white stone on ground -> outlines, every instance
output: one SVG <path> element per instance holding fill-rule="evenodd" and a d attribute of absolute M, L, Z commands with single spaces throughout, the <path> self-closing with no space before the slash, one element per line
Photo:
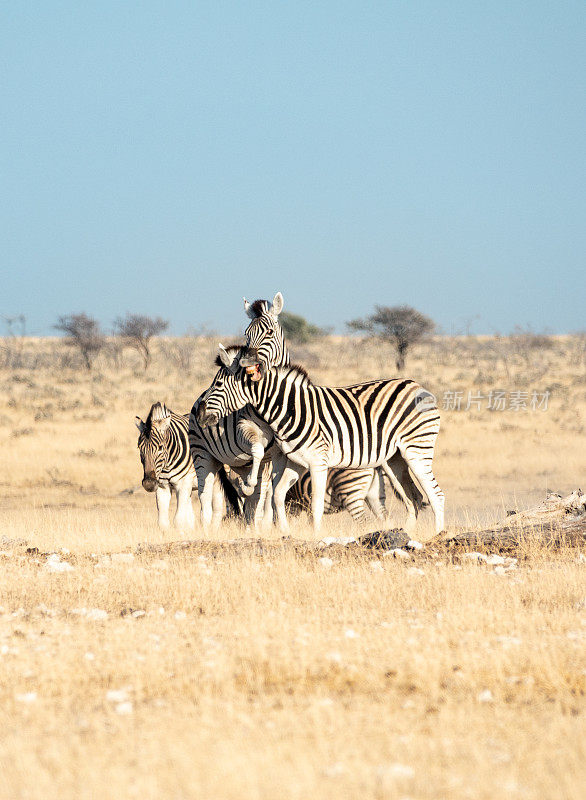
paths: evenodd
<path fill-rule="evenodd" d="M 423 544 L 416 540 L 409 540 L 405 546 L 408 549 L 418 550 L 422 550 L 423 548 Z"/>
<path fill-rule="evenodd" d="M 403 549 L 399 548 L 395 548 L 384 552 L 384 557 L 388 557 L 390 556 L 399 559 L 411 559 L 411 555 Z"/>
<path fill-rule="evenodd" d="M 115 553 L 111 555 L 111 561 L 114 563 L 120 563 L 122 564 L 127 563 L 131 563 L 134 561 L 135 557 L 133 553 Z"/>
<path fill-rule="evenodd" d="M 106 694 L 106 700 L 110 702 L 117 703 L 123 703 L 129 701 L 129 688 L 125 687 L 126 688 L 108 690 Z"/>
<path fill-rule="evenodd" d="M 63 573 L 73 571 L 73 566 L 67 562 L 61 560 L 61 555 L 54 553 L 47 557 L 45 567 L 49 572 L 56 573 Z"/>
<path fill-rule="evenodd" d="M 466 552 L 462 554 L 461 558 L 477 563 L 487 563 L 487 556 L 479 552 L 472 551 L 470 552 Z"/>
<path fill-rule="evenodd" d="M 24 693 L 15 694 L 16 701 L 23 703 L 34 703 L 37 699 L 37 692 L 28 692 Z"/>

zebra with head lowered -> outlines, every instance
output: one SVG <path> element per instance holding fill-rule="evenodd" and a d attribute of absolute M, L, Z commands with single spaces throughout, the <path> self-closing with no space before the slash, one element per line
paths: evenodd
<path fill-rule="evenodd" d="M 428 498 L 434 512 L 436 532 L 442 532 L 444 524 L 444 496 L 435 479 L 432 468 L 433 453 L 440 420 L 434 396 L 410 379 L 374 380 L 346 387 L 324 387 L 313 384 L 304 370 L 295 366 L 270 368 L 260 377 L 233 368 L 233 358 L 220 346 L 220 359 L 223 365 L 199 404 L 198 421 L 204 427 L 249 404 L 271 429 L 284 456 L 274 468 L 278 475 L 273 487 L 276 509 L 283 502 L 289 485 L 309 468 L 312 482 L 312 512 L 315 531 L 319 530 L 323 513 L 328 468 L 338 466 L 350 468 L 377 467 L 390 471 L 387 462 L 398 450 Z"/>
<path fill-rule="evenodd" d="M 284 305 L 283 295 L 278 291 L 272 302 L 260 299 L 250 304 L 244 297 L 244 310 L 251 321 L 245 331 L 247 353 L 240 360 L 240 365 L 245 367 L 252 380 L 258 380 L 269 367 L 286 366 L 290 364 L 290 356 L 281 325 L 278 319 Z M 385 517 L 385 491 L 382 469 L 364 468 L 359 470 L 333 469 L 328 475 L 325 512 L 343 507 L 349 511 L 355 520 L 365 519 L 365 501 L 378 519 Z M 388 461 L 386 473 L 389 478 L 393 492 L 405 504 L 408 514 L 406 528 L 414 527 L 418 512 L 423 505 L 423 497 L 414 482 L 401 454 L 398 450 Z M 295 507 L 311 507 L 311 479 L 307 476 L 290 487 L 287 501 Z"/>
<path fill-rule="evenodd" d="M 244 514 L 247 525 L 258 524 L 268 518 L 272 494 L 271 489 L 271 454 L 275 448 L 273 432 L 251 409 L 239 410 L 205 429 L 199 424 L 198 415 L 202 394 L 195 402 L 189 415 L 188 436 L 192 461 L 196 475 L 201 508 L 201 521 L 204 528 L 218 525 L 221 518 L 215 513 L 213 503 L 213 489 L 217 475 L 223 471 L 225 464 L 237 476 L 238 486 L 244 496 Z M 233 348 L 239 355 L 243 349 L 239 344 Z"/>
<path fill-rule="evenodd" d="M 169 511 L 172 491 L 176 493 L 177 503 L 174 525 L 181 529 L 194 529 L 194 518 L 191 496 L 192 490 L 196 483 L 196 474 L 191 457 L 188 438 L 188 427 L 189 415 L 179 415 L 170 410 L 164 403 L 156 402 L 152 406 L 144 423 L 140 417 L 136 417 L 136 424 L 139 431 L 138 448 L 144 472 L 142 483 L 144 489 L 149 492 L 155 492 L 158 515 L 158 522 L 161 528 L 168 528 L 170 524 Z M 221 518 L 224 511 L 224 498 L 232 510 L 237 512 L 238 496 L 222 469 L 213 488 L 214 513 Z"/>

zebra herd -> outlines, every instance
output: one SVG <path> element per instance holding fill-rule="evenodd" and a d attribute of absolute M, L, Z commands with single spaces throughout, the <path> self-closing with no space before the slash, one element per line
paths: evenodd
<path fill-rule="evenodd" d="M 250 322 L 245 332 L 246 345 L 219 346 L 216 376 L 208 389 L 196 400 L 189 414 L 179 416 L 160 403 L 153 404 L 145 423 L 137 417 L 139 432 L 138 446 L 144 470 L 143 488 L 156 492 L 159 524 L 167 528 L 172 490 L 177 496 L 176 526 L 192 528 L 195 522 L 190 497 L 192 487 L 197 486 L 204 530 L 220 523 L 226 508 L 234 515 L 243 515 L 248 526 L 274 518 L 283 531 L 288 530 L 287 511 L 311 507 L 315 531 L 319 530 L 323 514 L 345 508 L 357 522 L 367 517 L 366 505 L 379 520 L 385 518 L 385 475 L 392 489 L 407 509 L 406 531 L 413 530 L 425 496 L 433 509 L 437 533 L 444 528 L 444 496 L 433 475 L 432 462 L 435 442 L 439 429 L 439 413 L 432 395 L 410 379 L 373 380 L 348 387 L 334 388 L 314 385 L 303 368 L 292 364 L 279 319 L 284 303 L 280 292 L 271 301 L 260 300 L 243 303 Z"/>

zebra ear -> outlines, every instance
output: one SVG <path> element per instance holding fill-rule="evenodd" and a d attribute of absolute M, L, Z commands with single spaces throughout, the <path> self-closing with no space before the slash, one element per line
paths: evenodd
<path fill-rule="evenodd" d="M 249 303 L 246 299 L 247 298 L 243 298 L 244 302 L 244 308 L 245 312 L 250 319 L 254 319 L 255 315 L 252 309 L 252 304 Z"/>
<path fill-rule="evenodd" d="M 232 365 L 232 360 L 230 356 L 223 345 L 220 342 L 219 346 L 218 351 L 221 362 L 226 368 L 230 369 Z"/>
<path fill-rule="evenodd" d="M 281 292 L 277 292 L 273 299 L 273 300 L 270 312 L 275 319 L 277 318 L 283 309 L 284 304 L 284 300 L 283 296 Z"/>
<path fill-rule="evenodd" d="M 144 433 L 146 426 L 145 424 L 140 417 L 136 416 L 135 418 L 135 422 L 136 426 L 140 433 Z"/>

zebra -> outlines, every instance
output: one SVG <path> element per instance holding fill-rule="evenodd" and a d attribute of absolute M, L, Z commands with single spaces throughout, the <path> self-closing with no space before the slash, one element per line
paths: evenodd
<path fill-rule="evenodd" d="M 369 468 L 352 470 L 332 468 L 328 472 L 324 504 L 324 514 L 331 514 L 346 508 L 355 521 L 362 521 L 365 516 L 364 504 L 367 504 L 377 519 L 383 519 L 385 515 L 385 489 L 382 470 Z M 286 508 L 291 513 L 298 513 L 311 510 L 311 475 L 307 471 L 288 489 L 286 497 Z"/>
<path fill-rule="evenodd" d="M 281 292 L 276 292 L 272 302 L 259 299 L 250 304 L 244 297 L 244 309 L 251 322 L 245 331 L 245 335 L 248 352 L 247 373 L 253 374 L 257 371 L 262 374 L 264 370 L 274 366 L 288 366 L 290 362 L 290 356 L 278 318 L 284 306 L 284 299 Z"/>
<path fill-rule="evenodd" d="M 247 525 L 259 525 L 262 521 L 270 518 L 270 505 L 272 498 L 270 459 L 275 446 L 274 436 L 270 428 L 249 409 L 240 410 L 204 430 L 198 422 L 198 410 L 203 394 L 195 401 L 189 415 L 188 436 L 192 462 L 195 470 L 201 509 L 201 520 L 204 530 L 218 525 L 220 520 L 213 507 L 213 490 L 215 478 L 227 465 L 237 476 L 238 488 L 244 496 L 244 514 Z M 241 353 L 242 347 L 236 346 L 237 353 Z"/>
<path fill-rule="evenodd" d="M 380 467 L 388 474 L 392 471 L 387 462 L 398 450 L 429 500 L 434 513 L 436 532 L 441 533 L 444 525 L 444 496 L 433 474 L 432 459 L 440 422 L 439 413 L 433 395 L 410 379 L 380 379 L 341 388 L 324 387 L 313 384 L 303 368 L 296 366 L 270 368 L 260 377 L 247 375 L 244 370 L 234 371 L 233 357 L 220 345 L 219 360 L 222 365 L 198 406 L 198 422 L 204 427 L 249 404 L 271 429 L 283 454 L 274 468 L 278 478 L 273 485 L 275 509 L 279 510 L 290 484 L 309 468 L 312 482 L 312 509 L 314 529 L 318 531 L 321 525 L 328 468 L 336 466 L 351 468 Z M 407 530 L 414 528 L 417 511 L 412 499 L 404 494 L 408 511 Z"/>
<path fill-rule="evenodd" d="M 196 473 L 191 457 L 188 438 L 189 414 L 181 415 L 170 410 L 164 403 L 156 402 L 151 406 L 145 423 L 140 417 L 136 416 L 136 425 L 139 431 L 138 448 L 143 468 L 142 487 L 149 492 L 155 492 L 159 526 L 164 529 L 170 527 L 169 512 L 172 490 L 176 493 L 177 503 L 174 525 L 181 529 L 194 529 L 194 518 L 191 496 L 192 490 L 196 482 Z M 222 469 L 213 488 L 214 513 L 221 518 L 224 508 L 224 496 L 231 511 L 237 512 L 238 495 Z"/>
<path fill-rule="evenodd" d="M 272 302 L 259 299 L 250 304 L 244 297 L 244 310 L 251 321 L 245 331 L 247 354 L 239 360 L 253 380 L 257 380 L 269 367 L 286 366 L 291 362 L 290 355 L 278 317 L 284 308 L 284 299 L 282 293 L 277 291 Z M 376 491 L 368 493 L 370 485 L 374 486 L 382 480 L 381 476 L 376 476 L 371 468 L 363 471 L 353 471 L 340 470 L 331 481 L 335 492 L 342 491 L 342 497 L 333 497 L 333 506 L 347 508 L 355 520 L 360 521 L 366 516 L 364 505 L 365 499 L 377 518 L 382 519 L 386 514 L 385 505 L 384 484 L 378 494 L 378 503 Z M 424 504 L 423 497 L 411 476 L 401 453 L 397 451 L 389 460 L 387 473 L 393 493 L 404 502 L 408 512 L 408 525 Z M 308 507 L 311 500 L 309 492 L 311 484 L 309 479 L 296 489 L 291 487 L 291 501 L 295 504 Z"/>

